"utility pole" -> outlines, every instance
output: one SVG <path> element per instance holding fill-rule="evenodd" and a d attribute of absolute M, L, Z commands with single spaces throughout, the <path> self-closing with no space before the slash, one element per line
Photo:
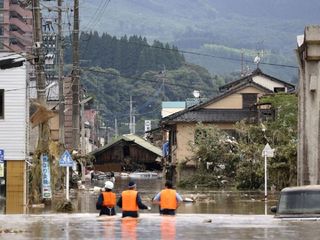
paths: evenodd
<path fill-rule="evenodd" d="M 73 38 L 73 59 L 72 82 L 72 137 L 73 149 L 79 149 L 80 134 L 79 129 L 80 125 L 79 118 L 79 87 L 80 83 L 79 72 L 80 74 L 79 67 L 79 0 L 74 0 L 74 15 Z"/>
<path fill-rule="evenodd" d="M 114 121 L 115 127 L 115 138 L 119 137 L 118 136 L 118 126 L 117 119 L 116 117 Z"/>
<path fill-rule="evenodd" d="M 60 144 L 64 145 L 65 141 L 64 134 L 64 109 L 65 111 L 64 94 L 63 92 L 64 88 L 64 71 L 63 73 L 64 65 L 64 41 L 62 31 L 62 1 L 64 0 L 58 0 L 58 48 L 59 60 L 58 65 L 59 89 L 59 140 Z"/>
<path fill-rule="evenodd" d="M 40 4 L 39 0 L 32 0 L 32 7 L 34 18 L 33 40 L 34 44 L 33 46 L 33 50 L 35 57 L 34 61 L 36 81 L 37 96 L 37 100 L 41 107 L 46 105 L 46 82 L 44 72 L 44 56 L 43 52 L 42 33 L 41 15 L 40 8 Z M 46 124 L 42 122 L 39 126 L 38 136 L 38 144 L 37 148 L 39 149 L 41 153 L 48 151 L 48 145 L 49 137 L 47 131 L 47 126 L 43 126 Z"/>
<path fill-rule="evenodd" d="M 132 101 L 132 97 L 130 94 L 130 115 L 129 126 L 130 134 L 134 133 L 133 132 L 133 112 Z"/>
<path fill-rule="evenodd" d="M 42 27 L 41 20 L 40 5 L 39 0 L 33 0 L 32 3 L 33 12 L 34 16 L 34 20 L 33 39 L 34 43 L 33 48 L 35 57 L 34 66 L 35 66 L 36 78 L 37 99 L 38 101 L 41 105 L 45 104 L 46 100 L 45 92 L 46 93 L 45 87 L 46 83 L 44 73 L 44 61 L 42 41 Z"/>

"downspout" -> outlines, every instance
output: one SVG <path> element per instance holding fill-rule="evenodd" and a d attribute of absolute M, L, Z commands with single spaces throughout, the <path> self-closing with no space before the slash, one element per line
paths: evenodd
<path fill-rule="evenodd" d="M 26 91 L 25 118 L 25 129 L 26 133 L 25 134 L 26 138 L 25 143 L 25 162 L 24 166 L 25 170 L 25 180 L 24 191 L 25 195 L 24 198 L 25 212 L 27 209 L 27 201 L 29 193 L 28 182 L 29 177 L 28 175 L 29 173 L 28 168 L 30 164 L 29 159 L 30 161 L 29 153 L 30 155 L 30 147 L 29 149 L 30 141 L 30 120 L 29 122 L 30 116 L 29 110 L 30 108 L 30 101 L 29 103 L 30 97 L 30 78 L 29 76 L 30 66 L 27 61 L 24 63 L 26 70 L 25 72 L 26 76 Z"/>

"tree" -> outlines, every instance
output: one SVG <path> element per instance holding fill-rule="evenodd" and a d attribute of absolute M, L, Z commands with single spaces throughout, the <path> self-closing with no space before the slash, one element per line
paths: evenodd
<path fill-rule="evenodd" d="M 222 187 L 225 180 L 229 180 L 234 177 L 237 160 L 232 153 L 237 147 L 237 143 L 230 138 L 224 131 L 213 125 L 209 125 L 197 124 L 195 131 L 195 140 L 189 143 L 189 144 L 194 155 L 187 161 L 192 161 L 196 166 L 195 174 L 185 179 L 181 180 L 180 186 L 186 186 L 191 184 L 195 184 L 206 187 Z"/>
<path fill-rule="evenodd" d="M 268 175 L 270 185 L 274 185 L 279 189 L 292 185 L 296 185 L 297 146 L 297 97 L 295 94 L 277 93 L 279 94 L 268 95 L 261 98 L 259 103 L 270 103 L 275 112 L 275 119 L 270 119 L 264 122 L 265 130 L 263 132 L 260 124 L 248 125 L 243 122 L 237 124 L 236 129 L 239 135 L 239 152 L 237 153 L 241 158 L 237 171 L 236 181 L 239 188 L 251 188 L 256 189 L 263 185 L 264 164 L 261 155 L 264 145 L 268 142 L 275 150 L 275 156 L 272 158 L 268 158 Z"/>

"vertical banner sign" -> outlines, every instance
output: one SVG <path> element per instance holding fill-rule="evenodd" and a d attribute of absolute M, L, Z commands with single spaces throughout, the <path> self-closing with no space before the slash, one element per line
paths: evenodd
<path fill-rule="evenodd" d="M 0 149 L 0 163 L 3 163 L 4 161 L 4 150 L 2 149 Z"/>
<path fill-rule="evenodd" d="M 2 149 L 0 149 L 0 177 L 4 177 L 4 150 Z"/>
<path fill-rule="evenodd" d="M 4 177 L 4 163 L 2 162 L 0 162 L 0 177 Z M 1 185 L 1 181 L 0 183 Z"/>
<path fill-rule="evenodd" d="M 50 167 L 49 160 L 47 155 L 41 155 L 42 169 L 42 197 L 47 199 L 51 199 L 52 195 L 51 189 L 50 174 Z"/>

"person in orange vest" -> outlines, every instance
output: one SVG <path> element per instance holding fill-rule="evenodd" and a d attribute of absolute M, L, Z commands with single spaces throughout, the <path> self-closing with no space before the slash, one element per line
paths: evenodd
<path fill-rule="evenodd" d="M 171 181 L 166 181 L 165 185 L 165 189 L 164 189 L 157 194 L 153 199 L 153 203 L 158 205 L 160 206 L 159 210 L 161 215 L 175 215 L 175 210 L 179 207 L 179 203 L 183 201 L 182 197 L 173 189 L 173 185 Z"/>
<path fill-rule="evenodd" d="M 101 192 L 101 193 L 98 198 L 96 205 L 97 210 L 100 210 L 100 216 L 103 215 L 107 215 L 111 216 L 116 215 L 115 207 L 116 203 L 116 194 L 112 192 L 112 190 L 114 186 L 113 182 L 110 181 L 106 181 L 105 184 L 105 191 Z"/>
<path fill-rule="evenodd" d="M 118 199 L 117 206 L 122 209 L 122 217 L 132 217 L 137 218 L 138 216 L 138 210 L 141 209 L 146 209 L 151 210 L 151 207 L 147 206 L 143 204 L 140 196 L 137 190 L 136 191 L 136 186 L 135 182 L 131 181 L 130 181 L 128 185 L 128 190 L 123 191 L 120 198 Z"/>

